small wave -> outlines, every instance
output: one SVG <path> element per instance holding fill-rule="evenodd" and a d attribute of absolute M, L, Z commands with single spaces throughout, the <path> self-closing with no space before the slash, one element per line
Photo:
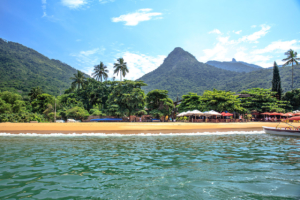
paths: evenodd
<path fill-rule="evenodd" d="M 135 136 L 191 136 L 212 135 L 230 135 L 239 134 L 237 135 L 246 134 L 264 134 L 264 131 L 230 131 L 226 132 L 206 132 L 186 133 L 141 133 L 131 134 L 111 133 L 52 133 L 48 134 L 28 133 L 21 133 L 17 134 L 5 133 L 0 133 L 0 136 L 25 136 L 44 137 L 72 137 L 93 136 L 109 137 L 114 136 L 122 137 Z"/>

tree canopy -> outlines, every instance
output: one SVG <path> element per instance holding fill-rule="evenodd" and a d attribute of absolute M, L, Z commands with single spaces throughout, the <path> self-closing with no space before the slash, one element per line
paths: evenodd
<path fill-rule="evenodd" d="M 167 116 L 171 115 L 172 111 L 172 110 L 174 107 L 173 101 L 169 98 L 168 97 L 168 91 L 164 90 L 157 90 L 157 89 L 149 92 L 146 96 L 147 109 L 149 110 L 149 114 L 152 114 L 154 117 L 159 118 L 163 116 Z"/>

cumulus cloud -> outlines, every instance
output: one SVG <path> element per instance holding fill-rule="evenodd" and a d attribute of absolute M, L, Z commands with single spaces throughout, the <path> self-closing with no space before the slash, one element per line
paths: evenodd
<path fill-rule="evenodd" d="M 217 34 L 221 34 L 220 30 L 216 29 L 215 29 L 211 31 L 210 30 L 209 34 L 216 33 Z"/>
<path fill-rule="evenodd" d="M 282 54 L 289 49 L 300 49 L 299 43 L 300 41 L 295 40 L 287 41 L 275 41 L 271 43 L 265 47 L 260 49 L 256 46 L 250 45 L 253 43 L 258 43 L 260 39 L 266 35 L 270 31 L 271 27 L 267 25 L 261 25 L 261 30 L 254 32 L 251 34 L 242 36 L 236 40 L 230 39 L 230 35 L 224 36 L 220 36 L 216 37 L 216 43 L 213 47 L 208 49 L 204 49 L 198 57 L 200 61 L 205 62 L 209 60 L 229 61 L 233 58 L 236 58 L 236 60 L 241 61 L 252 63 L 264 67 L 271 67 L 274 60 L 274 53 Z M 236 33 L 235 31 L 232 33 Z"/>
<path fill-rule="evenodd" d="M 135 26 L 139 24 L 140 22 L 144 21 L 148 21 L 152 19 L 157 19 L 159 15 L 160 17 L 162 14 L 163 13 L 156 12 L 152 12 L 151 13 L 152 9 L 148 8 L 144 9 L 140 9 L 133 13 L 131 13 L 112 18 L 112 21 L 115 22 L 125 22 L 125 25 L 130 26 Z"/>
<path fill-rule="evenodd" d="M 149 56 L 144 54 L 134 53 L 127 51 L 120 53 L 116 56 L 119 57 L 123 57 L 125 62 L 127 63 L 127 66 L 130 72 L 126 75 L 125 79 L 135 80 L 139 78 L 145 74 L 150 72 L 154 70 L 161 65 L 166 57 L 166 56 L 162 55 L 154 56 Z M 109 75 L 110 77 L 114 77 L 119 80 L 119 76 L 113 74 L 113 63 L 109 63 L 107 64 L 109 71 Z"/>
<path fill-rule="evenodd" d="M 280 41 L 275 41 L 270 44 L 264 48 L 262 49 L 257 49 L 251 52 L 253 54 L 260 54 L 273 52 L 277 50 L 277 51 L 284 52 L 290 49 L 296 50 L 300 49 L 300 46 L 298 45 L 297 45 L 299 41 L 295 40 L 287 41 L 282 41 L 278 40 Z"/>
<path fill-rule="evenodd" d="M 63 5 L 68 7 L 72 9 L 75 9 L 80 7 L 87 3 L 87 1 L 85 0 L 61 0 L 61 2 Z"/>

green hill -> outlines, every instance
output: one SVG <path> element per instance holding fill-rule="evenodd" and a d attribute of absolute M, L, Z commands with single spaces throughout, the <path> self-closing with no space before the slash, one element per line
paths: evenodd
<path fill-rule="evenodd" d="M 194 56 L 180 48 L 175 48 L 164 61 L 163 64 L 153 71 L 139 78 L 138 80 L 142 80 L 149 85 L 143 88 L 146 93 L 154 89 L 163 89 L 169 91 L 169 96 L 174 100 L 178 94 L 179 98 L 184 94 L 191 92 L 202 94 L 206 90 L 212 90 L 213 88 L 238 92 L 245 89 L 256 87 L 267 88 L 271 88 L 271 84 L 273 73 L 273 69 L 260 69 L 246 73 L 247 72 L 235 72 L 222 69 L 199 62 Z M 282 83 L 282 87 L 285 92 L 291 89 L 291 67 L 280 67 L 280 72 Z M 296 88 L 300 87 L 300 66 L 296 66 L 294 69 L 294 87 Z"/>
<path fill-rule="evenodd" d="M 62 93 L 66 89 L 70 87 L 71 82 L 70 78 L 77 71 L 70 66 L 58 60 L 50 59 L 41 54 L 34 50 L 17 43 L 12 42 L 8 42 L 0 38 L 0 90 L 5 91 L 3 90 L 18 92 L 25 94 L 29 93 L 30 89 L 33 87 L 40 86 L 44 92 L 54 95 L 58 95 L 61 89 Z"/>

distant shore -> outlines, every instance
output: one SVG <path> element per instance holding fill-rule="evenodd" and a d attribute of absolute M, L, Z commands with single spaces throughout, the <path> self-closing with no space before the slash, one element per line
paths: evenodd
<path fill-rule="evenodd" d="M 113 133 L 126 134 L 153 133 L 151 134 L 160 133 L 186 133 L 209 132 L 218 132 L 241 131 L 263 131 L 262 126 L 275 127 L 279 124 L 278 123 L 258 122 L 236 123 L 181 123 L 177 122 L 157 123 L 140 123 L 121 122 L 111 123 L 0 123 L 0 133 L 8 133 L 12 134 L 29 133 L 45 134 L 58 133 L 70 134 L 77 133 L 75 134 L 90 133 L 99 133 L 111 134 Z M 288 125 L 281 123 L 280 127 L 285 127 Z M 300 126 L 300 123 L 295 123 L 295 126 Z"/>

